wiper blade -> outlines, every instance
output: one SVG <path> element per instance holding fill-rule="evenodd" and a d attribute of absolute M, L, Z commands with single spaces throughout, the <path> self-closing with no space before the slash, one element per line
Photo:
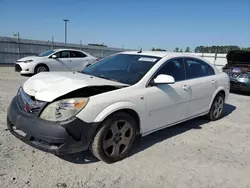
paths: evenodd
<path fill-rule="evenodd" d="M 113 79 L 103 76 L 105 75 L 101 75 L 99 76 L 95 76 L 98 77 L 103 78 L 109 80 L 117 82 L 120 82 L 117 80 Z"/>

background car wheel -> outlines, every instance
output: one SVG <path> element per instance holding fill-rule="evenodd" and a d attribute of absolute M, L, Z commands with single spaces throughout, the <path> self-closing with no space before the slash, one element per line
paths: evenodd
<path fill-rule="evenodd" d="M 215 98 L 211 107 L 210 111 L 208 115 L 209 120 L 214 121 L 219 119 L 220 118 L 221 118 L 223 112 L 225 100 L 224 101 L 225 97 L 222 93 L 219 93 Z"/>
<path fill-rule="evenodd" d="M 35 69 L 35 74 L 36 74 L 40 72 L 48 72 L 49 70 L 47 66 L 45 65 L 38 65 Z"/>
<path fill-rule="evenodd" d="M 98 159 L 103 161 L 107 163 L 112 163 L 121 160 L 126 157 L 126 156 L 130 150 L 134 142 L 136 134 L 136 123 L 135 119 L 128 114 L 123 112 L 119 112 L 110 116 L 103 122 L 101 127 L 98 131 L 93 140 L 90 150 L 92 151 L 93 155 L 97 157 Z"/>

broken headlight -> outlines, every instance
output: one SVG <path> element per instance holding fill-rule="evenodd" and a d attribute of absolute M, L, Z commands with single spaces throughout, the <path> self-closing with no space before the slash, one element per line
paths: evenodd
<path fill-rule="evenodd" d="M 40 116 L 40 118 L 45 120 L 57 122 L 58 121 L 64 121 L 72 118 L 86 106 L 88 102 L 88 98 L 72 98 L 70 99 L 65 99 L 54 102 L 50 104 L 45 108 Z"/>

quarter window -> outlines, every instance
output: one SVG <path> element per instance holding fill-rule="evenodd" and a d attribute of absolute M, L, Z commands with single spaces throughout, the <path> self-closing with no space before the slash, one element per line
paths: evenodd
<path fill-rule="evenodd" d="M 163 74 L 170 75 L 174 77 L 175 81 L 180 81 L 185 80 L 185 69 L 184 64 L 182 58 L 178 58 L 178 59 L 169 60 L 162 66 L 154 77 L 155 79 L 158 75 Z"/>
<path fill-rule="evenodd" d="M 205 62 L 202 61 L 198 59 L 190 58 L 186 58 L 186 65 L 187 75 L 187 79 L 197 78 L 207 76 L 213 75 L 215 74 L 213 68 Z"/>

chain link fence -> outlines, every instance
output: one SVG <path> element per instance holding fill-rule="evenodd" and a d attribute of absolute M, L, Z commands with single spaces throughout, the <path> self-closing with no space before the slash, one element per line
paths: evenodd
<path fill-rule="evenodd" d="M 0 37 L 0 64 L 9 65 L 13 65 L 16 61 L 16 60 L 26 56 L 38 55 L 39 54 L 50 49 L 62 48 L 79 49 L 84 51 L 98 58 L 103 58 L 110 55 L 123 51 L 129 51 L 132 49 L 115 48 L 95 46 L 86 45 L 78 44 L 63 43 L 50 41 L 30 40 L 26 39 L 22 39 L 10 37 Z M 206 59 L 220 69 L 227 63 L 226 54 L 206 53 L 189 53 L 191 54 L 200 56 Z"/>
<path fill-rule="evenodd" d="M 0 37 L 0 64 L 11 65 L 13 65 L 16 61 L 16 60 L 21 58 L 27 56 L 37 55 L 43 52 L 51 49 L 62 48 L 79 49 L 84 51 L 98 58 L 103 58 L 110 55 L 123 51 L 129 51 L 129 49 L 116 48 L 93 46 L 78 44 L 63 43 L 50 41 L 32 40 L 26 39 L 22 39 L 10 37 Z"/>

